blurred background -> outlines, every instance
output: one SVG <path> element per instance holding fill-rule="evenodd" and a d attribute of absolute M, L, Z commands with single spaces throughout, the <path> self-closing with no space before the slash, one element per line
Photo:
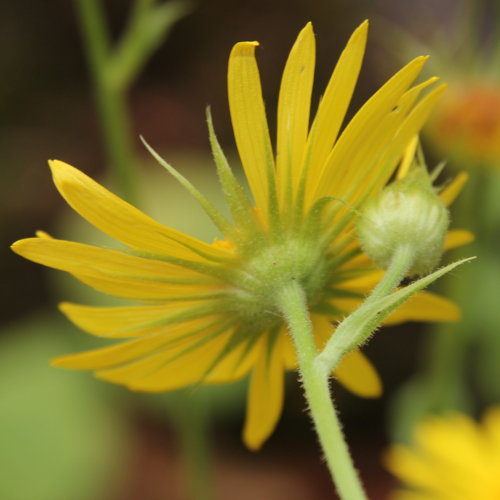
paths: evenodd
<path fill-rule="evenodd" d="M 52 183 L 46 159 L 62 159 L 113 188 L 91 79 L 75 2 L 20 0 L 0 3 L 0 115 L 1 223 L 0 440 L 0 497 L 4 500 L 196 500 L 204 498 L 186 479 L 193 464 L 212 455 L 215 499 L 314 500 L 334 497 L 295 375 L 289 375 L 284 414 L 275 432 L 259 453 L 248 452 L 239 438 L 244 418 L 246 383 L 206 391 L 160 396 L 137 395 L 93 379 L 91 374 L 58 370 L 47 366 L 52 357 L 102 344 L 75 329 L 56 309 L 62 299 L 98 304 L 103 300 L 64 276 L 21 259 L 9 250 L 10 243 L 42 229 L 58 237 L 99 244 L 100 236 L 70 213 Z M 190 2 L 126 90 L 126 100 L 136 158 L 140 165 L 139 206 L 159 220 L 210 242 L 214 233 L 191 199 L 146 153 L 138 138 L 139 134 L 215 201 L 219 193 L 206 132 L 205 107 L 210 103 L 218 138 L 230 157 L 235 155 L 226 96 L 226 64 L 232 44 L 242 40 L 260 40 L 258 55 L 269 119 L 273 123 L 281 72 L 295 36 L 307 21 L 312 21 L 317 37 L 316 102 L 351 31 L 368 17 L 372 22 L 365 61 L 350 114 L 407 60 L 424 52 L 437 56 L 428 69 L 461 89 L 472 73 L 484 78 L 488 91 L 484 107 L 490 121 L 484 126 L 487 134 L 500 123 L 499 79 L 483 54 L 497 23 L 493 2 L 382 0 L 282 0 L 242 2 L 227 0 L 200 0 Z M 460 392 L 449 405 L 476 411 L 483 405 L 497 401 L 500 347 L 484 349 L 485 343 L 474 343 L 475 359 L 462 357 L 470 348 L 470 338 L 449 344 L 450 332 L 431 331 L 424 325 L 407 324 L 383 329 L 364 349 L 380 372 L 386 390 L 380 400 L 365 400 L 355 397 L 334 382 L 334 392 L 354 458 L 372 499 L 384 499 L 395 483 L 381 463 L 381 455 L 390 439 L 389 421 L 406 422 L 391 427 L 401 436 L 417 412 L 433 408 L 443 392 L 427 397 L 429 385 Z M 432 127 L 424 139 L 430 167 L 445 157 L 451 158 L 449 176 L 475 163 L 486 173 L 474 180 L 475 194 L 490 185 L 489 201 L 499 198 L 496 151 L 481 158 L 481 145 L 464 154 L 464 130 L 454 143 L 453 130 L 462 123 L 451 103 L 455 115 Z M 490 203 L 487 227 L 477 230 L 490 247 L 486 270 L 492 284 L 476 283 L 476 294 L 489 298 L 491 307 L 498 302 L 495 245 L 498 226 L 496 204 Z M 101 0 L 112 41 L 123 34 L 133 1 Z M 203 413 L 199 428 L 210 436 L 200 457 L 193 456 L 185 427 Z M 428 367 L 426 353 L 449 352 L 452 344 L 459 352 L 446 367 L 447 378 Z M 421 408 L 403 413 L 398 407 L 410 408 L 415 387 L 401 391 L 402 384 L 418 372 Z M 458 273 L 441 286 L 444 290 L 470 289 L 471 280 Z M 455 53 L 474 39 L 473 69 Z M 464 205 L 457 226 L 469 228 L 479 216 Z M 484 13 L 473 21 L 481 28 L 473 32 L 457 21 L 470 20 L 468 8 Z M 481 377 L 469 376 L 484 352 L 490 357 Z M 484 319 L 483 313 L 469 314 L 468 331 Z M 482 251 L 466 248 L 463 256 Z"/>

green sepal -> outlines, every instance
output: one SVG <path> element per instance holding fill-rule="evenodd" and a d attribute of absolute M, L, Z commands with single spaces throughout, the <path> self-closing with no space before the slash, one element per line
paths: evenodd
<path fill-rule="evenodd" d="M 255 215 L 252 204 L 242 185 L 238 182 L 218 141 L 214 128 L 210 107 L 206 108 L 206 116 L 209 134 L 209 139 L 217 172 L 224 196 L 235 223 L 240 228 L 245 228 L 246 231 L 250 231 L 252 237 L 262 237 Z M 235 232 L 236 243 L 238 243 L 238 234 Z"/>
<path fill-rule="evenodd" d="M 181 174 L 173 167 L 169 164 L 147 143 L 145 139 L 141 136 L 140 138 L 147 149 L 160 165 L 164 167 L 198 202 L 205 212 L 224 236 L 231 236 L 234 230 L 233 228 L 225 218 L 205 196 L 197 189 Z"/>

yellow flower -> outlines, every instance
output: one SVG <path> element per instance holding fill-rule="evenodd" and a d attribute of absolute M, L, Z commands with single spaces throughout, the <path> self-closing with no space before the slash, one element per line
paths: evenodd
<path fill-rule="evenodd" d="M 250 374 L 247 415 L 243 437 L 249 448 L 258 449 L 274 429 L 283 407 L 284 371 L 297 368 L 293 347 L 275 300 L 281 287 L 292 279 L 300 283 L 308 300 L 318 346 L 324 344 L 332 332 L 332 325 L 356 307 L 381 276 L 355 240 L 353 227 L 356 210 L 387 183 L 411 138 L 419 131 L 444 87 L 420 95 L 435 79 L 411 87 L 426 59 L 419 56 L 393 76 L 358 112 L 341 133 L 341 128 L 355 86 L 366 44 L 367 22 L 355 31 L 341 55 L 319 105 L 311 127 L 309 113 L 315 61 L 315 39 L 310 23 L 301 31 L 292 49 L 283 74 L 278 104 L 276 156 L 272 149 L 254 52 L 257 42 L 236 43 L 229 58 L 228 83 L 230 112 L 238 150 L 254 201 L 250 200 L 231 172 L 209 123 L 211 142 L 224 195 L 232 213 L 233 222 L 228 221 L 176 171 L 164 164 L 196 197 L 221 231 L 222 239 L 210 245 L 157 223 L 74 168 L 60 161 L 50 161 L 56 187 L 72 208 L 93 225 L 125 245 L 113 250 L 49 238 L 46 234 L 14 243 L 13 250 L 28 259 L 70 273 L 85 284 L 109 294 L 141 304 L 118 307 L 95 307 L 63 303 L 60 309 L 78 326 L 96 336 L 130 340 L 106 348 L 59 358 L 52 364 L 67 368 L 95 370 L 97 377 L 140 391 L 169 391 L 189 385 L 231 382 Z M 372 398 L 381 392 L 379 378 L 369 362 L 358 350 L 346 356 L 333 374 L 338 381 L 357 394 Z M 387 323 L 409 320 L 455 321 L 459 315 L 455 305 L 431 293 L 421 292 L 394 314 Z M 469 239 L 468 232 L 450 232 L 446 246 L 453 247 Z M 441 195 L 451 203 L 464 179 L 460 176 Z"/>
<path fill-rule="evenodd" d="M 393 446 L 388 454 L 386 462 L 390 470 L 413 490 L 396 491 L 390 498 L 394 500 L 497 500 L 500 496 L 500 407 L 488 409 L 484 417 L 482 424 L 478 424 L 466 416 L 458 413 L 445 416 L 430 417 L 417 425 L 414 435 L 415 446 L 411 448 L 400 445 Z"/>

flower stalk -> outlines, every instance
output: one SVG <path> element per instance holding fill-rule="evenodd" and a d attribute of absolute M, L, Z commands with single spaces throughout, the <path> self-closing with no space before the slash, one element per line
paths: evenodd
<path fill-rule="evenodd" d="M 304 293 L 299 283 L 293 281 L 282 290 L 278 299 L 279 305 L 289 327 L 297 353 L 300 374 L 313 421 L 333 480 L 342 499 L 349 500 L 362 500 L 367 499 L 350 455 L 333 402 L 330 391 L 328 379 L 315 362 L 317 351 L 313 338 L 312 327 Z"/>
<path fill-rule="evenodd" d="M 363 344 L 380 325 L 387 316 L 416 293 L 443 275 L 470 259 L 464 259 L 444 267 L 395 292 L 393 291 L 406 275 L 413 263 L 415 254 L 408 245 L 401 245 L 394 254 L 390 265 L 384 277 L 363 304 L 340 324 L 327 343 L 323 351 L 319 354 L 315 344 L 311 321 L 304 292 L 300 284 L 295 279 L 282 289 L 278 296 L 277 302 L 287 324 L 293 340 L 298 360 L 298 368 L 311 414 L 332 478 L 342 500 L 361 500 L 367 498 L 365 494 L 345 441 L 329 387 L 329 377 L 344 355 Z"/>

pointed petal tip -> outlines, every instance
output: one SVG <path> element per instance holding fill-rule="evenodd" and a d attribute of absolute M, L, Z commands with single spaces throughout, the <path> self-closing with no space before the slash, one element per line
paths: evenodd
<path fill-rule="evenodd" d="M 66 315 L 68 314 L 68 313 L 71 309 L 73 305 L 72 303 L 68 302 L 60 302 L 57 306 L 60 312 L 61 312 Z"/>
<path fill-rule="evenodd" d="M 18 240 L 16 241 L 10 245 L 10 249 L 14 251 L 15 253 L 21 241 L 24 241 L 22 240 Z"/>
<path fill-rule="evenodd" d="M 422 56 L 418 56 L 411 60 L 407 65 L 408 66 L 416 66 L 420 68 L 421 69 L 429 58 L 431 56 L 427 55 L 420 55 Z"/>
<path fill-rule="evenodd" d="M 311 21 L 310 21 L 308 22 L 307 22 L 303 29 L 302 28 L 301 33 L 314 34 L 313 31 L 313 25 Z"/>
<path fill-rule="evenodd" d="M 48 159 L 48 164 L 50 168 L 53 173 L 57 170 L 60 169 L 70 167 L 70 165 L 60 160 L 54 159 Z"/>
<path fill-rule="evenodd" d="M 242 42 L 237 42 L 233 47 L 233 52 L 236 48 L 243 49 L 249 49 L 253 51 L 254 48 L 260 46 L 260 43 L 257 41 L 240 41 Z"/>
<path fill-rule="evenodd" d="M 10 247 L 13 252 L 29 260 L 34 260 L 32 256 L 36 256 L 36 251 L 40 248 L 39 245 L 43 243 L 39 241 L 43 239 L 52 239 L 48 236 L 41 237 L 37 235 L 37 237 L 33 237 L 21 239 L 14 242 Z"/>
<path fill-rule="evenodd" d="M 313 38 L 313 42 L 314 40 L 314 36 L 315 36 L 312 23 L 310 20 L 302 29 L 297 37 L 297 41 L 304 39 L 308 39 Z"/>
<path fill-rule="evenodd" d="M 78 369 L 73 366 L 71 362 L 67 360 L 67 356 L 62 356 L 51 359 L 49 363 L 50 366 L 55 368 L 74 369 Z"/>
<path fill-rule="evenodd" d="M 255 48 L 261 45 L 256 41 L 242 41 L 244 42 L 239 42 L 234 45 L 232 49 L 230 54 L 229 63 L 233 60 L 240 57 L 246 57 L 255 58 Z"/>
<path fill-rule="evenodd" d="M 353 34 L 358 34 L 356 33 L 362 34 L 366 34 L 368 30 L 369 26 L 369 20 L 367 19 L 365 19 L 355 30 Z"/>
<path fill-rule="evenodd" d="M 32 238 L 27 238 L 19 240 L 18 240 L 11 244 L 10 249 L 15 253 L 21 256 L 24 256 L 23 251 L 26 245 L 29 240 L 34 239 Z"/>
<path fill-rule="evenodd" d="M 433 76 L 429 78 L 425 83 L 429 84 L 429 85 L 433 83 L 435 83 L 435 82 L 440 80 L 440 77 L 436 76 Z"/>
<path fill-rule="evenodd" d="M 59 160 L 49 160 L 48 162 L 53 178 L 54 182 L 57 186 L 59 181 L 63 180 L 69 176 L 75 174 L 80 174 L 85 175 L 81 171 L 67 163 Z"/>
<path fill-rule="evenodd" d="M 51 235 L 46 232 L 42 230 L 37 230 L 36 232 L 35 230 L 35 235 L 37 238 L 44 239 L 53 239 Z"/>

